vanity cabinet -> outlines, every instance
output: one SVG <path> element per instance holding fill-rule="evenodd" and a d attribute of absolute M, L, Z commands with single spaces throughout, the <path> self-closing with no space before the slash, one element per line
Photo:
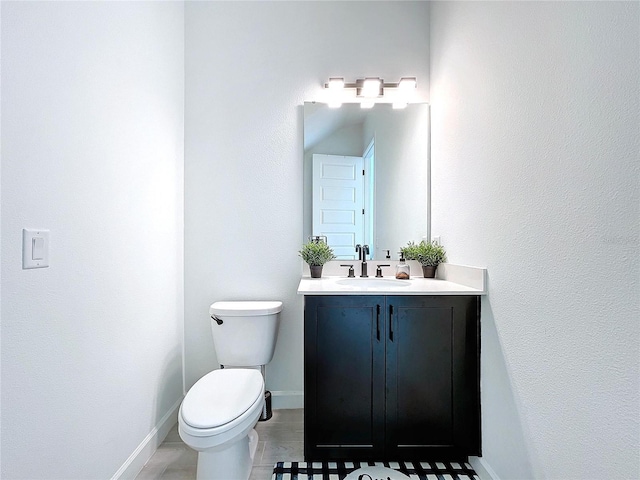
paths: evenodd
<path fill-rule="evenodd" d="M 304 374 L 305 460 L 394 460 L 459 459 L 480 453 L 479 354 L 480 305 L 479 296 L 375 295 L 306 295 L 305 299 L 304 322 Z"/>

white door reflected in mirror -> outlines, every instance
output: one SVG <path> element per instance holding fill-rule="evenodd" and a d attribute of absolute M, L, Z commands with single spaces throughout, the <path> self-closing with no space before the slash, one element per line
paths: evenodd
<path fill-rule="evenodd" d="M 365 221 L 365 217 L 372 213 L 365 211 L 365 204 L 369 203 L 365 198 L 363 157 L 313 154 L 313 169 L 312 230 L 315 234 L 326 236 L 328 244 L 332 247 L 337 259 L 342 260 L 355 260 L 355 244 L 371 244 L 371 239 L 367 238 L 365 227 L 370 221 Z"/>

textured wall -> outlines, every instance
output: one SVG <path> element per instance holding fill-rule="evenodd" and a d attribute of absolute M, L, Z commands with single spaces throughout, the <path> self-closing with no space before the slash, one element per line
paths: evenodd
<path fill-rule="evenodd" d="M 183 5 L 175 2 L 2 2 L 2 359 L 2 464 L 0 476 L 4 479 L 103 479 L 111 477 L 182 396 L 182 345 L 183 89 Z M 51 229 L 50 268 L 34 270 L 21 270 L 21 231 L 23 227 Z"/>
<path fill-rule="evenodd" d="M 639 429 L 640 207 L 639 116 L 640 4 L 635 2 L 433 2 L 431 10 L 432 195 L 432 230 L 448 248 L 450 262 L 488 266 L 489 294 L 483 303 L 482 393 L 484 458 L 501 479 L 637 478 L 639 469 Z"/>
<path fill-rule="evenodd" d="M 332 75 L 352 79 L 375 75 L 389 80 L 411 75 L 418 77 L 421 100 L 428 100 L 428 4 L 424 2 L 372 2 L 365 7 L 359 2 L 195 2 L 186 4 L 185 193 L 185 293 L 186 383 L 188 388 L 201 376 L 217 366 L 209 325 L 208 306 L 216 300 L 269 298 L 285 302 L 280 333 L 274 359 L 267 371 L 267 387 L 274 391 L 302 392 L 302 299 L 295 294 L 303 266 L 297 255 L 302 239 L 303 151 L 303 101 L 317 99 L 323 83 Z"/>

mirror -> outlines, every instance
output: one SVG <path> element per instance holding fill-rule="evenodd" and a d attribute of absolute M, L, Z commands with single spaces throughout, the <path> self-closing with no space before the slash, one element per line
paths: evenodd
<path fill-rule="evenodd" d="M 324 103 L 304 102 L 304 157 L 303 242 L 316 235 L 324 236 L 340 260 L 357 260 L 355 244 L 369 244 L 371 260 L 385 261 L 388 249 L 392 258 L 398 259 L 397 252 L 410 241 L 418 242 L 428 235 L 429 169 L 429 104 L 409 104 L 405 109 L 393 109 L 390 104 L 376 104 L 372 109 L 362 109 L 359 104 L 344 104 L 339 108 L 330 108 Z"/>

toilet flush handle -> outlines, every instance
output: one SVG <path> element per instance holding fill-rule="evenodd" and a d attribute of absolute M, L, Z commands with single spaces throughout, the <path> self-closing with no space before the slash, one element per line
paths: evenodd
<path fill-rule="evenodd" d="M 218 325 L 222 325 L 223 324 L 223 320 L 222 320 L 218 318 L 213 315 L 211 315 L 211 319 L 213 319 Z"/>

